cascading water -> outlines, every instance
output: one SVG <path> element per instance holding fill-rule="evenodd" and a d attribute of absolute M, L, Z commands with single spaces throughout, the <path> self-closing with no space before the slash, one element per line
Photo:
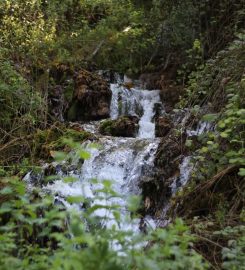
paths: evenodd
<path fill-rule="evenodd" d="M 155 138 L 155 125 L 153 120 L 155 113 L 154 109 L 155 105 L 161 102 L 160 99 L 159 90 L 150 90 L 152 91 L 136 89 L 132 88 L 130 90 L 124 87 L 117 84 L 112 84 L 111 87 L 112 92 L 111 113 L 111 119 L 117 119 L 121 115 L 126 115 L 139 116 L 140 118 L 139 125 L 139 129 L 138 138 Z"/>
<path fill-rule="evenodd" d="M 162 206 L 162 214 L 156 218 L 146 217 L 133 223 L 129 222 L 126 202 L 130 195 L 141 195 L 140 185 L 152 180 L 159 168 L 155 168 L 155 156 L 158 149 L 161 138 L 155 138 L 155 127 L 154 118 L 165 114 L 161 103 L 159 90 L 144 90 L 137 88 L 133 88 L 129 89 L 125 87 L 120 76 L 118 83 L 111 84 L 112 96 L 110 110 L 110 119 L 115 120 L 122 116 L 134 116 L 139 119 L 139 129 L 136 138 L 104 136 L 100 134 L 100 128 L 101 121 L 93 121 L 82 124 L 82 129 L 94 134 L 96 139 L 97 148 L 92 147 L 95 143 L 88 141 L 81 146 L 90 154 L 90 158 L 84 161 L 83 164 L 79 163 L 79 158 L 74 157 L 74 153 L 69 154 L 74 160 L 71 167 L 66 165 L 64 171 L 54 164 L 56 168 L 56 176 L 60 179 L 42 187 L 45 191 L 53 194 L 56 200 L 68 208 L 83 211 L 87 206 L 75 203 L 69 203 L 68 197 L 83 197 L 88 199 L 90 207 L 98 204 L 106 207 L 99 207 L 93 214 L 103 218 L 103 226 L 118 226 L 112 210 L 115 205 L 119 205 L 121 210 L 121 221 L 120 228 L 137 230 L 146 223 L 150 223 L 151 227 L 160 226 L 164 226 L 169 222 L 166 218 L 166 213 L 169 207 L 169 202 Z M 182 161 L 179 167 L 179 175 L 168 180 L 172 183 L 170 186 L 173 195 L 180 188 L 186 184 L 194 167 L 191 163 L 191 156 L 181 157 Z M 186 129 L 187 136 L 195 136 L 201 134 L 211 127 L 205 122 L 199 122 L 196 129 Z M 121 196 L 109 198 L 98 190 L 103 189 L 103 184 L 104 180 L 109 180 L 112 185 L 112 189 Z M 30 187 L 37 182 L 42 182 L 40 178 L 28 173 L 25 178 Z M 180 117 L 175 122 L 181 121 L 183 128 L 190 116 L 187 110 L 184 118 Z M 63 178 L 69 176 L 75 179 L 71 183 L 67 183 Z"/>
<path fill-rule="evenodd" d="M 193 170 L 193 166 L 190 161 L 191 161 L 191 157 L 189 156 L 185 156 L 187 157 L 184 157 L 182 162 L 179 167 L 180 171 L 179 177 L 174 177 L 174 180 L 171 186 L 172 191 L 173 195 L 178 189 L 186 184 L 190 177 L 191 171 Z"/>
<path fill-rule="evenodd" d="M 63 176 L 61 175 L 60 179 L 44 187 L 46 191 L 51 192 L 55 195 L 56 199 L 63 203 L 66 207 L 74 207 L 79 208 L 79 205 L 69 204 L 66 199 L 69 196 L 83 196 L 91 199 L 93 205 L 98 203 L 96 197 L 98 189 L 102 188 L 102 180 L 111 180 L 113 190 L 120 194 L 119 198 L 102 199 L 98 204 L 108 206 L 118 204 L 122 209 L 122 216 L 126 209 L 126 200 L 131 195 L 140 195 L 140 190 L 139 185 L 142 178 L 150 177 L 153 172 L 155 156 L 160 140 L 155 137 L 154 110 L 155 104 L 160 103 L 159 90 L 150 91 L 137 89 L 128 89 L 119 84 L 111 84 L 112 97 L 111 106 L 111 119 L 116 119 L 121 115 L 136 116 L 139 118 L 139 130 L 137 138 L 130 138 L 116 137 L 97 135 L 99 138 L 97 142 L 99 147 L 91 149 L 89 141 L 84 144 L 85 150 L 90 153 L 91 157 L 82 164 L 69 172 L 68 174 L 77 180 L 71 183 L 66 183 L 62 180 Z M 105 226 L 116 225 L 111 212 L 107 209 L 99 209 L 95 211 L 95 215 L 111 217 L 110 221 L 105 221 Z M 98 134 L 98 122 L 90 122 L 83 125 L 84 129 L 90 132 Z M 125 221 L 123 225 L 127 229 L 129 224 Z M 96 183 L 90 180 L 95 178 L 98 179 Z M 137 229 L 139 224 L 134 225 L 133 229 Z"/>

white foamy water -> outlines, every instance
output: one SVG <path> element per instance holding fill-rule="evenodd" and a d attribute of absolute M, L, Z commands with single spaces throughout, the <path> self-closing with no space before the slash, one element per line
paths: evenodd
<path fill-rule="evenodd" d="M 173 195 L 180 187 L 181 187 L 185 186 L 190 177 L 191 173 L 191 172 L 193 169 L 193 165 L 191 162 L 191 157 L 189 156 L 185 156 L 187 157 L 184 157 L 182 162 L 179 167 L 180 173 L 178 177 L 175 177 L 175 178 L 171 186 Z"/>
<path fill-rule="evenodd" d="M 150 91 L 137 89 L 128 89 L 119 84 L 111 84 L 112 96 L 110 111 L 111 119 L 117 119 L 120 115 L 137 116 L 139 119 L 139 130 L 137 138 L 130 138 L 103 136 L 99 135 L 99 121 L 89 122 L 82 125 L 84 130 L 97 134 L 98 138 L 96 142 L 100 147 L 94 148 L 90 147 L 91 143 L 87 142 L 83 145 L 85 150 L 92 156 L 81 165 L 72 165 L 72 170 L 63 174 L 71 176 L 76 180 L 71 183 L 67 183 L 63 180 L 61 174 L 60 179 L 43 187 L 45 191 L 53 193 L 56 199 L 60 201 L 66 208 L 77 209 L 82 208 L 82 204 L 69 204 L 66 198 L 72 196 L 82 196 L 90 200 L 90 206 L 100 205 L 105 207 L 98 208 L 94 213 L 94 215 L 104 218 L 104 226 L 111 227 L 112 225 L 117 226 L 112 210 L 113 206 L 119 205 L 122 219 L 122 225 L 125 230 L 130 229 L 139 230 L 139 220 L 134 221 L 133 223 L 129 221 L 129 214 L 127 210 L 127 200 L 130 195 L 140 195 L 141 191 L 139 185 L 143 177 L 145 179 L 153 174 L 154 170 L 154 162 L 155 156 L 160 140 L 155 138 L 154 110 L 155 104 L 160 102 L 159 90 Z M 109 197 L 98 190 L 103 188 L 103 180 L 111 180 L 112 188 L 119 196 L 115 196 Z M 147 220 L 151 220 L 148 216 Z M 96 178 L 96 181 L 91 180 Z"/>
<path fill-rule="evenodd" d="M 135 88 L 128 89 L 120 83 L 111 84 L 112 97 L 110 109 L 110 115 L 111 119 L 116 119 L 121 116 L 137 116 L 139 119 L 139 130 L 136 138 L 130 138 L 103 136 L 99 134 L 99 129 L 100 121 L 92 121 L 81 125 L 83 129 L 96 135 L 96 143 L 100 146 L 96 148 L 90 148 L 92 142 L 86 142 L 83 146 L 86 151 L 92 156 L 81 164 L 75 155 L 69 154 L 74 160 L 73 164 L 64 171 L 59 171 L 60 179 L 43 187 L 44 192 L 50 192 L 54 195 L 55 199 L 64 205 L 68 209 L 75 209 L 79 211 L 86 211 L 86 207 L 100 206 L 93 214 L 102 218 L 101 223 L 102 226 L 110 227 L 114 226 L 119 229 L 128 230 L 139 231 L 140 220 L 130 221 L 130 214 L 127 209 L 127 200 L 130 195 L 140 195 L 141 191 L 139 187 L 141 182 L 152 178 L 154 174 L 154 162 L 160 139 L 155 139 L 155 125 L 154 121 L 155 113 L 155 106 L 161 102 L 158 90 L 143 90 Z M 189 178 L 193 168 L 190 162 L 191 157 L 184 157 L 180 167 L 180 175 L 174 178 L 171 188 L 173 193 L 177 191 L 179 187 L 185 185 Z M 102 192 L 104 179 L 111 181 L 112 190 L 116 192 L 119 196 L 109 196 Z M 201 134 L 210 127 L 200 122 L 196 130 L 187 130 L 188 136 L 197 135 Z M 81 196 L 89 200 L 89 205 L 84 206 L 82 203 L 69 203 L 67 198 L 71 196 L 77 197 Z M 144 222 L 149 224 L 150 227 L 154 228 L 160 224 L 162 225 L 162 219 L 158 221 L 148 216 L 144 218 Z M 121 223 L 119 228 L 113 210 L 116 205 L 120 207 Z M 64 181 L 64 176 L 70 176 L 75 178 L 71 184 Z M 163 220 L 168 209 L 169 205 L 163 206 Z M 25 181 L 30 183 L 31 173 L 25 176 Z"/>
<path fill-rule="evenodd" d="M 189 137 L 192 136 L 197 136 L 201 135 L 205 132 L 209 131 L 211 128 L 211 124 L 207 122 L 199 122 L 196 129 L 194 130 L 186 130 L 186 132 Z"/>
<path fill-rule="evenodd" d="M 131 195 L 140 195 L 139 183 L 142 175 L 150 177 L 154 167 L 154 158 L 159 142 L 158 140 L 144 140 L 136 138 L 123 138 L 101 137 L 98 142 L 103 148 L 89 148 L 89 143 L 86 149 L 91 154 L 91 158 L 85 161 L 81 168 L 75 173 L 71 172 L 70 176 L 76 177 L 77 181 L 70 183 L 65 183 L 61 180 L 56 181 L 52 184 L 47 185 L 45 189 L 62 198 L 65 198 L 69 196 L 81 196 L 92 199 L 92 206 L 98 204 L 106 206 L 120 205 L 122 214 L 126 211 L 126 199 Z M 103 180 L 110 180 L 112 184 L 112 189 L 121 196 L 113 198 L 107 199 L 103 194 L 99 194 L 103 198 L 98 201 L 98 189 L 103 188 Z M 101 217 L 106 217 L 105 224 L 107 226 L 117 225 L 113 218 L 113 211 L 106 209 L 97 209 L 94 214 Z M 123 226 L 127 228 L 129 225 L 126 221 Z M 96 183 L 90 180 L 94 178 L 98 179 Z"/>
<path fill-rule="evenodd" d="M 140 120 L 139 123 L 139 132 L 138 136 L 141 138 L 154 138 L 155 136 L 155 124 L 153 120 L 155 114 L 154 110 L 155 104 L 159 103 L 160 101 L 160 97 L 159 92 L 158 90 L 154 90 L 150 91 L 144 90 L 141 95 L 140 104 L 142 105 L 143 111 L 143 115 Z"/>
<path fill-rule="evenodd" d="M 128 89 L 124 87 L 117 84 L 111 84 L 112 95 L 111 108 L 111 118 L 116 120 L 119 116 L 124 115 L 138 116 L 140 118 L 139 125 L 139 129 L 138 138 L 155 138 L 155 126 L 154 119 L 155 113 L 154 109 L 156 104 L 161 102 L 160 97 L 159 90 L 144 90 L 132 88 Z"/>

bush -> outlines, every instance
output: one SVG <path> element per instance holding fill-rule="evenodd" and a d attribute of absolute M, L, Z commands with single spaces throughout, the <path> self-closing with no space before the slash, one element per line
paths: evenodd
<path fill-rule="evenodd" d="M 245 152 L 244 143 L 245 139 L 244 126 L 245 113 L 244 108 L 245 103 L 244 72 L 244 36 L 242 32 L 228 48 L 220 52 L 214 59 L 210 60 L 196 72 L 191 74 L 185 97 L 181 101 L 180 106 L 191 108 L 195 122 L 200 121 L 209 125 L 210 129 L 198 136 L 188 140 L 188 145 L 194 148 L 192 155 L 195 164 L 190 181 L 187 185 L 176 197 L 173 201 L 173 211 L 190 222 L 192 229 L 200 238 L 196 247 L 215 267 L 219 267 L 223 264 L 224 269 L 241 269 L 244 258 L 243 241 L 244 227 L 240 233 L 234 233 L 243 224 L 244 218 L 244 180 Z M 190 206 L 189 200 L 193 201 Z M 214 233 L 219 230 L 219 234 Z"/>
<path fill-rule="evenodd" d="M 34 92 L 27 80 L 16 71 L 11 63 L 0 58 L 0 104 L 1 108 L 0 115 L 0 126 L 5 129 L 9 131 L 19 126 L 19 128 L 25 127 L 26 128 L 30 127 L 36 124 L 43 119 L 40 115 L 44 114 L 43 107 L 43 100 L 38 92 Z"/>
<path fill-rule="evenodd" d="M 35 189 L 27 193 L 25 184 L 17 179 L 2 179 L 3 188 L 0 193 L 1 198 L 0 223 L 1 240 L 0 257 L 1 269 L 74 269 L 128 269 L 197 269 L 207 269 L 207 265 L 199 255 L 191 248 L 194 238 L 189 234 L 188 229 L 181 220 L 177 220 L 174 224 L 165 229 L 148 230 L 146 234 L 123 228 L 126 220 L 128 225 L 137 223 L 137 211 L 138 199 L 132 197 L 127 207 L 130 212 L 125 216 L 121 216 L 120 205 L 107 203 L 112 198 L 122 198 L 113 191 L 112 183 L 105 181 L 98 183 L 97 195 L 93 200 L 80 197 L 68 197 L 67 201 L 72 205 L 77 204 L 83 205 L 86 209 L 79 212 L 67 210 L 60 204 L 54 204 L 54 198 L 44 194 Z M 97 215 L 97 210 L 104 210 L 107 215 Z"/>

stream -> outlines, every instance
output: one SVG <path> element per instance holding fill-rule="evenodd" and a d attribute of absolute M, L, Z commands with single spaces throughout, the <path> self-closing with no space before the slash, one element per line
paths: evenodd
<path fill-rule="evenodd" d="M 132 195 L 141 195 L 141 191 L 139 187 L 141 180 L 152 176 L 154 169 L 154 161 L 156 152 L 161 138 L 155 138 L 155 125 L 154 120 L 156 104 L 160 105 L 160 97 L 158 89 L 149 91 L 138 88 L 127 89 L 119 83 L 110 84 L 112 95 L 110 110 L 110 119 L 116 119 L 120 116 L 137 116 L 139 119 L 139 131 L 135 138 L 104 136 L 98 133 L 98 128 L 100 121 L 93 121 L 82 125 L 83 129 L 97 135 L 98 139 L 97 143 L 98 147 L 90 147 L 94 144 L 88 141 L 81 146 L 90 154 L 90 158 L 86 160 L 81 164 L 78 162 L 73 164 L 72 169 L 65 172 L 56 167 L 57 175 L 60 175 L 60 179 L 48 184 L 42 188 L 45 192 L 52 193 L 57 201 L 61 203 L 69 209 L 74 208 L 78 210 L 82 210 L 81 204 L 69 203 L 66 198 L 72 196 L 82 196 L 91 200 L 91 206 L 98 204 L 106 206 L 120 205 L 122 222 L 124 229 L 130 228 L 138 231 L 140 220 L 136 221 L 136 224 L 131 224 L 126 218 L 127 207 L 126 206 L 128 198 Z M 107 199 L 105 195 L 98 193 L 98 189 L 103 188 L 103 180 L 109 180 L 112 184 L 112 188 L 120 197 Z M 109 226 L 116 225 L 112 212 L 106 208 L 99 208 L 94 214 L 101 217 L 106 217 L 104 226 Z M 69 176 L 76 180 L 71 183 L 66 183 L 63 178 Z M 31 173 L 24 177 L 26 181 L 35 185 L 31 179 Z M 145 217 L 150 224 L 154 225 L 151 217 Z M 100 195 L 100 201 L 96 198 Z M 97 178 L 96 182 L 92 180 Z"/>
<path fill-rule="evenodd" d="M 94 213 L 95 216 L 99 216 L 104 222 L 103 226 L 117 226 L 112 210 L 109 209 L 116 205 L 120 207 L 120 211 L 122 222 L 121 226 L 125 229 L 131 228 L 135 231 L 140 229 L 140 224 L 149 224 L 153 227 L 159 226 L 160 223 L 165 223 L 164 219 L 168 205 L 163 205 L 160 221 L 149 215 L 130 223 L 128 219 L 129 213 L 127 209 L 127 200 L 134 195 L 140 196 L 143 193 L 140 187 L 142 183 L 154 178 L 155 166 L 155 157 L 162 138 L 155 138 L 155 120 L 156 114 L 164 115 L 164 107 L 160 99 L 160 90 L 147 90 L 137 87 L 129 89 L 123 86 L 123 82 L 119 80 L 117 83 L 111 83 L 110 88 L 112 92 L 112 96 L 110 108 L 110 118 L 114 120 L 122 116 L 133 116 L 139 119 L 138 125 L 139 127 L 136 137 L 120 137 L 106 136 L 99 133 L 99 124 L 105 120 L 87 122 L 81 125 L 82 129 L 96 135 L 96 147 L 94 147 L 94 142 L 90 141 L 83 143 L 82 148 L 91 156 L 82 163 L 81 163 L 74 153 L 69 153 L 73 158 L 73 162 L 71 166 L 66 166 L 66 169 L 61 169 L 61 165 L 53 164 L 56 169 L 56 175 L 58 179 L 46 185 L 42 186 L 43 191 L 54 195 L 55 201 L 60 203 L 69 209 L 75 209 L 79 211 L 84 211 L 84 206 L 80 203 L 70 203 L 67 198 L 81 196 L 90 200 L 90 206 L 101 205 Z M 193 167 L 190 162 L 191 156 L 185 156 L 180 164 L 178 176 L 174 176 L 170 188 L 172 195 L 182 186 L 186 184 L 188 180 Z M 110 184 L 111 189 L 119 195 L 108 197 L 99 190 L 104 188 L 105 181 Z M 187 135 L 200 134 L 207 128 L 205 122 L 198 125 L 196 130 L 187 130 Z M 36 186 L 36 178 L 30 173 L 24 177 L 29 186 Z M 70 182 L 63 181 L 65 177 L 72 177 L 74 180 Z M 183 120 L 187 119 L 187 115 Z"/>

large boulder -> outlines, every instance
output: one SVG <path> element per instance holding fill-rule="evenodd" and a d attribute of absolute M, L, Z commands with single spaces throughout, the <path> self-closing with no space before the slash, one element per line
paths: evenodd
<path fill-rule="evenodd" d="M 68 120 L 73 121 L 94 120 L 98 120 L 108 118 L 110 114 L 110 106 L 111 98 L 112 94 L 108 83 L 104 80 L 98 75 L 85 70 L 81 70 L 75 77 L 75 87 L 72 101 L 69 108 L 68 113 Z"/>
<path fill-rule="evenodd" d="M 138 117 L 134 116 L 123 116 L 115 120 L 106 120 L 101 123 L 100 128 L 100 133 L 104 135 L 114 136 L 119 137 L 134 137 L 137 135 L 139 127 L 138 123 L 139 121 Z"/>

